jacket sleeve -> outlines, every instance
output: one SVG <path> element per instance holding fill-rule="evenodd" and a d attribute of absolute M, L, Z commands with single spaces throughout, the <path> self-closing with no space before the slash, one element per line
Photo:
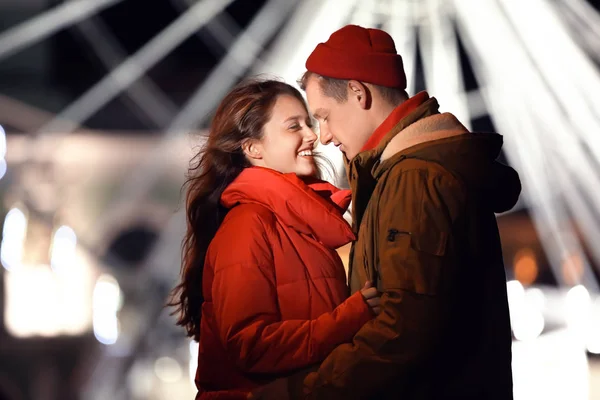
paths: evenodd
<path fill-rule="evenodd" d="M 272 261 L 258 261 L 255 257 L 253 262 L 241 263 L 215 269 L 212 292 L 215 314 L 220 338 L 231 358 L 237 361 L 239 367 L 245 371 L 253 373 L 279 373 L 304 367 L 320 362 L 337 346 L 343 343 L 350 342 L 357 331 L 374 316 L 368 305 L 360 293 L 351 296 L 330 313 L 324 314 L 313 320 L 281 320 L 278 304 L 278 298 Z"/>
<path fill-rule="evenodd" d="M 442 272 L 453 264 L 446 248 L 454 218 L 460 213 L 464 203 L 463 191 L 458 182 L 448 174 L 433 176 L 425 169 L 416 169 L 394 174 L 392 169 L 380 197 L 378 216 L 378 237 L 379 271 L 382 287 L 382 312 L 373 320 L 365 324 L 350 343 L 339 346 L 327 357 L 318 370 L 305 377 L 301 386 L 291 382 L 290 387 L 300 388 L 291 394 L 291 398 L 320 399 L 363 399 L 373 395 L 393 381 L 399 397 L 402 397 L 402 380 L 409 376 L 409 372 L 429 357 L 442 331 L 444 314 L 442 310 L 444 303 Z"/>

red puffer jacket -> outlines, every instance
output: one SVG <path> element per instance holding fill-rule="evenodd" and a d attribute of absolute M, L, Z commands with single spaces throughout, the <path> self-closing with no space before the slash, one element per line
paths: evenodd
<path fill-rule="evenodd" d="M 350 227 L 342 217 L 342 209 L 329 198 L 335 198 L 347 207 L 349 194 L 323 182 L 309 187 L 294 174 L 282 174 L 269 169 L 254 167 L 245 170 L 223 193 L 221 201 L 230 210 L 208 249 L 203 278 L 204 303 L 202 313 L 198 366 L 196 384 L 199 390 L 197 399 L 244 399 L 249 391 L 265 383 L 321 361 L 338 345 L 350 341 L 354 335 L 373 315 L 360 292 L 346 299 L 348 292 L 344 267 L 335 249 L 355 238 Z"/>

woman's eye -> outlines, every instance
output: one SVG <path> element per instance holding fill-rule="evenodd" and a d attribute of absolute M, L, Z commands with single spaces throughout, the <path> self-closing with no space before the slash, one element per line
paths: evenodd
<path fill-rule="evenodd" d="M 296 124 L 293 125 L 288 128 L 288 129 L 292 130 L 296 130 L 300 129 L 300 125 Z"/>

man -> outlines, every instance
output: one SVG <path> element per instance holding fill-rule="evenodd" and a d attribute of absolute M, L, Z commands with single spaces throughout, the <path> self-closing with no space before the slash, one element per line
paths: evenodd
<path fill-rule="evenodd" d="M 437 100 L 423 91 L 408 99 L 402 60 L 391 37 L 384 31 L 349 25 L 332 34 L 328 41 L 317 46 L 306 62 L 307 72 L 301 80 L 312 113 L 319 121 L 322 144 L 333 143 L 345 154 L 353 197 L 353 224 L 358 236 L 350 254 L 349 284 L 352 292 L 359 290 L 368 279 L 374 281 L 382 292 L 381 313 L 358 332 L 352 343 L 339 346 L 314 372 L 274 383 L 255 393 L 256 398 L 357 399 L 512 399 L 511 332 L 501 245 L 494 213 L 506 211 L 516 204 L 521 188 L 517 172 L 495 160 L 501 152 L 502 136 L 495 134 L 471 133 L 450 113 L 439 113 Z"/>

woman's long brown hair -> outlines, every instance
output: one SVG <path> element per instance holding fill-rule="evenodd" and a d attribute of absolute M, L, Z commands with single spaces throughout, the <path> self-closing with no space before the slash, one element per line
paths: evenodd
<path fill-rule="evenodd" d="M 168 305 L 177 308 L 173 313 L 178 314 L 177 324 L 186 328 L 188 336 L 198 340 L 200 331 L 201 308 L 204 301 L 203 292 L 203 274 L 205 259 L 208 248 L 227 212 L 220 202 L 223 192 L 243 170 L 251 165 L 244 155 L 242 146 L 245 141 L 251 139 L 260 139 L 263 134 L 263 128 L 270 118 L 273 107 L 279 95 L 290 95 L 305 104 L 300 92 L 288 84 L 274 80 L 251 80 L 239 84 L 224 98 L 216 111 L 205 146 L 192 160 L 185 185 L 186 199 L 187 231 L 182 244 L 182 257 L 181 282 L 173 289 Z"/>

